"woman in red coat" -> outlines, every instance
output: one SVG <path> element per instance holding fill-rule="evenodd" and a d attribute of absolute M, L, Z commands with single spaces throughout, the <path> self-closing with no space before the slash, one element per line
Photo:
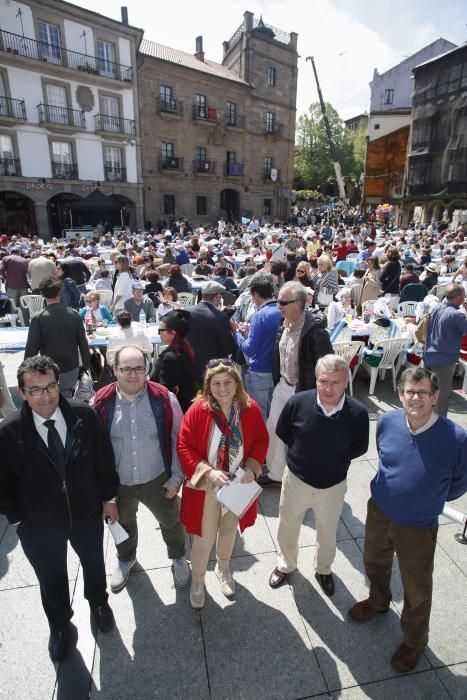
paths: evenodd
<path fill-rule="evenodd" d="M 210 360 L 207 368 L 203 388 L 185 415 L 180 430 L 177 446 L 177 453 L 186 478 L 183 487 L 180 517 L 192 539 L 192 581 L 190 593 L 191 605 L 195 608 L 203 607 L 205 598 L 204 579 L 212 546 L 217 538 L 216 553 L 217 560 L 215 572 L 220 581 L 224 596 L 234 596 L 235 584 L 229 566 L 238 525 L 242 531 L 256 521 L 256 502 L 249 508 L 241 519 L 222 507 L 217 500 L 217 490 L 230 480 L 230 475 L 241 465 L 245 470 L 244 481 L 251 482 L 261 473 L 261 466 L 264 462 L 268 446 L 268 432 L 258 405 L 246 393 L 240 377 L 231 360 Z"/>

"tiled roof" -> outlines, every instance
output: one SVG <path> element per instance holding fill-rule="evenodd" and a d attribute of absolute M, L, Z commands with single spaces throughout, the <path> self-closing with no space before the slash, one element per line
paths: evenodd
<path fill-rule="evenodd" d="M 241 79 L 233 72 L 220 64 L 205 59 L 204 62 L 196 58 L 194 55 L 144 39 L 143 39 L 139 48 L 140 53 L 147 56 L 179 65 L 195 70 L 245 85 L 249 84 Z"/>

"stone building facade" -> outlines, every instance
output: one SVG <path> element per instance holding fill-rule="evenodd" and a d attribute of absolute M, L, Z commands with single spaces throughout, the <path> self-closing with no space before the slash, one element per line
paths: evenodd
<path fill-rule="evenodd" d="M 98 187 L 103 193 L 114 196 L 121 205 L 113 223 L 121 225 L 122 220 L 134 227 L 143 223 L 143 200 L 140 156 L 136 65 L 136 52 L 143 35 L 143 31 L 128 24 L 126 9 L 122 7 L 122 23 L 60 0 L 26 0 L 20 3 L 0 0 L 0 231 L 10 233 L 37 233 L 46 238 L 83 222 L 70 214 L 72 205 Z"/>
<path fill-rule="evenodd" d="M 209 60 L 204 55 L 201 36 L 196 39 L 196 53 L 192 55 L 145 40 L 141 42 L 138 66 L 141 136 L 141 152 L 144 186 L 145 220 L 154 224 L 158 219 L 185 216 L 194 224 L 214 222 L 221 216 L 233 221 L 245 216 L 286 217 L 290 208 L 296 111 L 297 65 L 297 36 L 269 27 L 246 11 L 242 24 L 229 41 L 224 42 L 222 65 Z"/>
<path fill-rule="evenodd" d="M 414 68 L 414 85 L 411 138 L 408 158 L 406 191 L 404 199 L 404 221 L 407 222 L 415 218 L 423 223 L 432 221 L 453 220 L 456 211 L 467 212 L 467 43 L 453 49 Z"/>

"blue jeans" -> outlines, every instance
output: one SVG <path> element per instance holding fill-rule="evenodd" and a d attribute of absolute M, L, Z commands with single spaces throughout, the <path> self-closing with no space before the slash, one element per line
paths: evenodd
<path fill-rule="evenodd" d="M 268 415 L 274 387 L 272 373 L 267 373 L 253 372 L 248 369 L 245 376 L 245 383 L 248 394 L 257 402 L 266 421 Z"/>

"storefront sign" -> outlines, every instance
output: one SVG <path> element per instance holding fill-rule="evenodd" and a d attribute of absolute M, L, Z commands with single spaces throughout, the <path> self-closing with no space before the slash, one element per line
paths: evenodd
<path fill-rule="evenodd" d="M 26 183 L 26 189 L 29 190 L 52 190 L 53 188 L 52 184 L 48 183 Z"/>
<path fill-rule="evenodd" d="M 94 184 L 90 185 L 82 185 L 82 191 L 93 191 L 100 188 L 98 188 Z"/>

